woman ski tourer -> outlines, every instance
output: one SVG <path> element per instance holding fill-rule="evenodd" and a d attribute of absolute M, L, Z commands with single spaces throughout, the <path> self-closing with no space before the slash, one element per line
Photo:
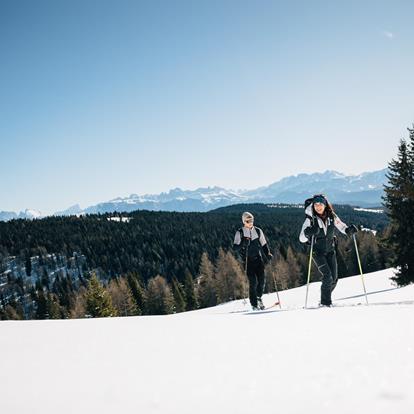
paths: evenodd
<path fill-rule="evenodd" d="M 243 227 L 236 232 L 234 239 L 234 248 L 238 253 L 243 262 L 244 269 L 249 282 L 249 299 L 253 310 L 265 309 L 262 300 L 262 296 L 264 288 L 264 280 L 265 282 L 263 254 L 269 260 L 273 257 L 270 251 L 264 234 L 262 230 L 254 225 L 254 216 L 249 212 L 243 212 L 242 217 Z"/>
<path fill-rule="evenodd" d="M 321 296 L 321 306 L 332 306 L 331 294 L 336 286 L 338 278 L 338 270 L 336 254 L 336 239 L 334 233 L 335 228 L 342 233 L 351 236 L 358 231 L 357 227 L 353 224 L 348 226 L 336 215 L 331 204 L 324 195 L 318 194 L 309 199 L 305 203 L 305 210 L 306 218 L 301 230 L 299 238 L 302 243 L 311 243 L 313 237 L 313 259 L 322 277 Z"/>

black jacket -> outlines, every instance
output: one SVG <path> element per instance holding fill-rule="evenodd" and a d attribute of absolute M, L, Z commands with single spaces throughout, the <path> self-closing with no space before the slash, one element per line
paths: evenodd
<path fill-rule="evenodd" d="M 306 243 L 310 241 L 310 238 L 306 234 L 306 229 L 314 225 L 319 227 L 319 231 L 314 240 L 314 249 L 316 254 L 324 254 L 333 251 L 335 247 L 335 228 L 345 235 L 346 233 L 347 225 L 340 220 L 338 216 L 334 213 L 331 217 L 327 217 L 326 221 L 322 220 L 319 216 L 313 214 L 313 205 L 310 203 L 305 212 L 307 217 L 303 225 L 299 238 L 302 243 Z"/>
<path fill-rule="evenodd" d="M 267 259 L 270 253 L 263 231 L 259 228 L 254 226 L 251 230 L 245 227 L 240 228 L 235 234 L 233 247 L 239 254 L 242 260 L 245 261 L 246 259 L 246 254 L 249 261 L 257 260 L 263 258 L 263 252 Z"/>

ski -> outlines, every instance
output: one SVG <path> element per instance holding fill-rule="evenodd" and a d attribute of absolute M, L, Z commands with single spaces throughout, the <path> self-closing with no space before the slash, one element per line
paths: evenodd
<path fill-rule="evenodd" d="M 279 306 L 281 310 L 281 303 L 278 301 L 276 302 L 272 305 L 264 308 L 264 310 L 272 309 L 273 308 L 277 306 Z"/>

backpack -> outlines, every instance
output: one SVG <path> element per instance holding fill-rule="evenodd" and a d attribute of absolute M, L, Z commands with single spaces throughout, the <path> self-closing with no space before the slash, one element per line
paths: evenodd
<path fill-rule="evenodd" d="M 314 217 L 307 214 L 306 215 L 306 210 L 309 205 L 312 204 L 314 197 L 312 197 L 307 199 L 306 199 L 304 203 L 304 207 L 306 219 L 308 217 L 313 225 Z"/>

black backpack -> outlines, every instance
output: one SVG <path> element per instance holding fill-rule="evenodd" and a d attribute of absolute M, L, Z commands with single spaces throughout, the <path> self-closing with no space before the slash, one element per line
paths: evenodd
<path fill-rule="evenodd" d="M 314 217 L 307 214 L 306 215 L 306 210 L 309 205 L 312 204 L 314 197 L 313 197 L 306 199 L 304 203 L 305 216 L 311 220 L 311 223 L 313 223 Z"/>
<path fill-rule="evenodd" d="M 304 205 L 305 211 L 306 209 L 313 201 L 314 197 L 312 197 L 307 199 L 306 199 L 304 203 Z"/>

